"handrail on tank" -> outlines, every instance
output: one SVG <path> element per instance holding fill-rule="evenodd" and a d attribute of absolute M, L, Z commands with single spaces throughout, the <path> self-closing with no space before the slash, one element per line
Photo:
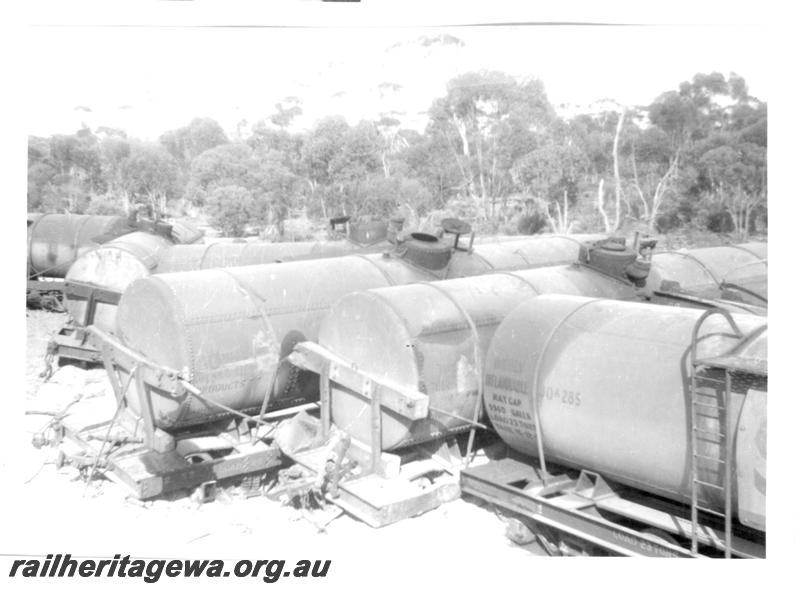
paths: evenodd
<path fill-rule="evenodd" d="M 729 276 L 742 270 L 742 269 L 754 266 L 768 266 L 768 259 L 759 259 L 759 260 L 741 265 L 728 271 L 721 279 L 719 283 L 720 289 L 729 288 L 743 292 L 765 303 L 768 303 L 768 298 L 757 292 L 744 287 L 737 283 L 728 281 Z"/>
<path fill-rule="evenodd" d="M 743 244 L 736 244 L 730 243 L 732 244 L 723 245 L 725 246 L 735 248 L 755 256 L 757 257 L 760 255 L 754 251 L 743 246 Z"/>
<path fill-rule="evenodd" d="M 725 277 L 740 270 L 751 266 L 760 265 L 768 266 L 768 258 L 763 258 L 755 261 L 749 262 L 736 267 L 728 271 L 723 278 L 723 282 Z"/>
<path fill-rule="evenodd" d="M 692 331 L 691 352 L 691 363 L 693 366 L 697 364 L 697 349 L 698 335 L 701 327 L 708 318 L 714 315 L 722 315 L 726 320 L 735 333 L 736 337 L 740 339 L 744 338 L 744 334 L 736 323 L 729 311 L 718 307 L 714 307 L 707 310 L 699 317 Z"/>
<path fill-rule="evenodd" d="M 746 359 L 742 359 L 740 356 L 741 351 L 750 343 L 756 340 L 762 334 L 767 331 L 767 324 L 765 323 L 746 334 L 742 333 L 737 342 L 728 350 L 719 355 L 709 358 L 699 359 L 694 362 L 699 366 L 703 366 L 711 368 L 717 368 L 729 371 L 740 371 L 762 376 L 767 377 L 766 366 L 755 363 L 748 363 Z"/>
<path fill-rule="evenodd" d="M 728 305 L 737 307 L 748 313 L 763 316 L 767 315 L 764 307 L 757 305 L 720 299 L 715 300 L 701 297 L 694 294 L 682 292 L 677 292 L 670 290 L 658 289 L 653 291 L 653 295 L 668 297 L 668 298 L 689 303 L 699 308 L 719 308 L 719 303 L 722 302 Z"/>
<path fill-rule="evenodd" d="M 744 287 L 738 284 L 724 281 L 720 285 L 720 289 L 728 288 L 745 293 L 750 296 L 765 303 L 768 304 L 768 298 L 762 295 L 757 292 Z"/>
<path fill-rule="evenodd" d="M 690 260 L 697 264 L 716 284 L 719 284 L 721 280 L 711 271 L 709 267 L 697 258 L 694 254 L 676 250 L 672 250 L 652 254 L 655 255 L 666 255 L 664 254 L 678 255 Z"/>
<path fill-rule="evenodd" d="M 479 346 L 480 342 L 480 337 L 478 329 L 474 321 L 464 308 L 448 291 L 441 288 L 438 284 L 429 282 L 421 282 L 420 285 L 424 285 L 435 290 L 440 294 L 457 309 L 468 325 L 473 338 L 473 354 L 475 358 L 475 366 L 482 375 L 484 367 L 483 357 Z M 471 426 L 469 434 L 465 459 L 465 467 L 468 467 L 473 453 L 473 447 L 477 428 L 481 426 L 478 422 L 483 405 L 484 397 L 483 381 L 478 382 L 478 391 L 472 417 L 472 420 L 462 419 L 469 422 Z M 440 411 L 441 412 L 451 416 L 455 415 Z"/>

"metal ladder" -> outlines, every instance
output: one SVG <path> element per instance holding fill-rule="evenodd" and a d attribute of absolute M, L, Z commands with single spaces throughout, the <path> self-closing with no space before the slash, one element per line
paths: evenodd
<path fill-rule="evenodd" d="M 730 432 L 728 409 L 731 395 L 731 374 L 729 369 L 724 368 L 725 380 L 725 387 L 722 401 L 716 405 L 699 400 L 697 381 L 698 371 L 704 367 L 713 368 L 714 365 L 697 359 L 697 350 L 699 331 L 704 322 L 711 316 L 720 315 L 724 317 L 739 340 L 744 339 L 744 335 L 727 310 L 714 308 L 705 311 L 697 321 L 693 329 L 691 347 L 691 400 L 690 404 L 691 428 L 691 519 L 692 527 L 691 547 L 692 553 L 696 554 L 698 550 L 699 512 L 702 511 L 724 519 L 725 539 L 724 556 L 729 559 L 732 554 L 732 471 L 733 444 Z M 722 491 L 724 498 L 724 512 L 700 506 L 698 499 L 698 491 L 701 486 Z M 722 485 L 705 481 L 699 478 L 699 458 L 723 467 L 723 476 Z M 698 443 L 701 436 L 717 438 L 719 447 L 724 447 L 724 455 L 723 459 L 698 453 Z M 699 409 L 716 410 L 719 431 L 710 431 L 700 427 L 698 421 Z"/>

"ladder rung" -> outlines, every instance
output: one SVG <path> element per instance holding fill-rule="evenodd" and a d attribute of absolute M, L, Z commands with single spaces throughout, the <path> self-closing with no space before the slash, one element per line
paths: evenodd
<path fill-rule="evenodd" d="M 694 398 L 712 398 L 717 399 L 721 398 L 726 399 L 727 397 L 725 390 L 725 381 L 718 381 L 719 385 L 697 385 L 694 392 Z"/>
<path fill-rule="evenodd" d="M 702 433 L 707 435 L 716 436 L 721 438 L 725 438 L 725 434 L 720 432 L 716 432 L 703 429 L 697 426 L 693 426 L 692 429 L 695 433 Z"/>
<path fill-rule="evenodd" d="M 700 511 L 723 518 L 726 516 L 724 512 L 722 512 L 712 509 L 704 507 L 699 506 L 695 507 Z"/>
<path fill-rule="evenodd" d="M 696 420 L 700 419 L 717 420 L 721 421 L 724 420 L 724 411 L 720 410 L 716 414 L 712 411 L 706 410 L 695 410 L 694 415 Z"/>
<path fill-rule="evenodd" d="M 724 491 L 725 489 L 724 487 L 719 485 L 703 481 L 698 479 L 694 479 L 693 482 L 709 487 Z"/>
<path fill-rule="evenodd" d="M 704 384 L 713 383 L 723 383 L 725 382 L 723 378 L 717 378 L 707 374 L 702 373 L 700 374 L 696 374 L 696 381 L 701 382 Z M 696 369 L 701 368 L 705 368 L 705 365 L 696 365 L 695 367 Z"/>
<path fill-rule="evenodd" d="M 726 462 L 725 460 L 717 458 L 718 457 L 712 457 L 695 453 L 695 454 L 692 455 L 696 458 L 700 458 L 724 465 Z"/>
<path fill-rule="evenodd" d="M 700 377 L 696 377 L 696 380 L 702 381 L 703 383 L 714 382 L 724 383 L 724 378 L 718 378 L 708 375 L 704 375 Z"/>
<path fill-rule="evenodd" d="M 695 401 L 693 404 L 695 406 L 701 406 L 703 407 L 717 410 L 722 411 L 726 410 L 726 406 L 724 404 L 722 405 L 711 404 L 702 402 Z"/>

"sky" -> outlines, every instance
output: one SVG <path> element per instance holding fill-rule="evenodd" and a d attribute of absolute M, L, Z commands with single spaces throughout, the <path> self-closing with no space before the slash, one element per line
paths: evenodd
<path fill-rule="evenodd" d="M 24 100 L 27 134 L 44 136 L 77 131 L 84 123 L 93 129 L 102 126 L 121 128 L 134 137 L 155 140 L 164 131 L 186 125 L 193 117 L 213 117 L 234 137 L 241 121 L 245 128 L 275 112 L 274 104 L 287 96 L 299 97 L 304 112 L 295 125 L 305 130 L 324 115 L 342 114 L 352 123 L 393 111 L 405 126 L 422 130 L 431 101 L 445 94 L 447 81 L 464 72 L 484 69 L 500 70 L 521 79 L 534 77 L 542 80 L 551 103 L 558 106 L 584 106 L 608 97 L 625 105 L 644 105 L 699 72 L 736 72 L 745 78 L 754 96 L 769 101 L 769 80 L 764 67 L 767 29 L 757 25 L 565 26 L 347 27 L 263 28 L 174 26 L 164 27 L 41 25 L 29 27 L 26 37 Z M 443 35 L 461 39 L 462 45 L 423 42 Z M 393 83 L 395 90 L 381 92 L 380 83 Z"/>

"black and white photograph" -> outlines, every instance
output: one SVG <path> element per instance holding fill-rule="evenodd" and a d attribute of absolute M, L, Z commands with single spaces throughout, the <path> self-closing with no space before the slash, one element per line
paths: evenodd
<path fill-rule="evenodd" d="M 774 213 L 779 294 L 789 295 L 793 194 L 780 168 L 793 94 L 778 77 L 790 78 L 790 28 L 745 3 L 683 2 L 652 12 L 626 2 L 576 9 L 480 3 L 298 2 L 33 2 L 13 27 L 13 132 L 6 148 L 13 230 L 27 194 L 25 327 L 18 321 L 20 288 L 8 289 L 4 309 L 10 312 L 4 417 L 2 579 L 13 588 L 77 586 L 332 587 L 362 589 L 549 587 L 675 590 L 681 574 L 701 586 L 765 587 L 766 569 L 798 552 L 792 494 L 791 401 L 768 404 L 768 212 Z M 755 559 L 702 565 L 636 561 L 633 572 L 605 557 Z M 783 307 L 773 354 L 786 371 L 793 315 Z M 769 504 L 767 494 L 767 409 L 772 427 Z M 14 230 L 11 262 L 21 261 L 22 231 Z M 552 557 L 590 557 L 589 564 L 569 568 Z M 781 382 L 783 401 L 797 391 Z M 768 208 L 770 184 L 780 193 Z"/>

